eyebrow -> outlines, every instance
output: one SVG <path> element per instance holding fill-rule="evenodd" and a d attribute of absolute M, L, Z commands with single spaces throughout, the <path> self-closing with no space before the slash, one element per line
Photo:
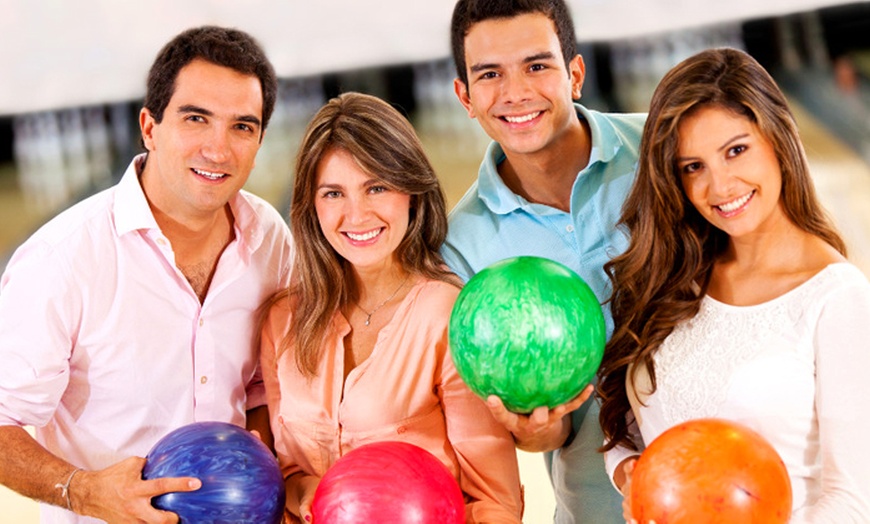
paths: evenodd
<path fill-rule="evenodd" d="M 749 137 L 749 133 L 743 133 L 733 137 L 724 143 L 717 151 L 722 151 L 731 145 L 735 141 Z"/>
<path fill-rule="evenodd" d="M 717 152 L 720 152 L 726 149 L 732 144 L 736 141 L 749 137 L 751 135 L 748 133 L 743 133 L 733 137 L 729 139 L 721 146 L 717 148 Z M 694 159 L 696 157 L 683 157 L 677 156 L 674 161 L 678 163 L 683 162 Z"/>
<path fill-rule="evenodd" d="M 533 62 L 544 60 L 552 60 L 556 58 L 552 52 L 547 51 L 531 55 L 523 59 L 522 63 L 527 64 Z M 498 68 L 500 64 L 494 63 L 478 63 L 470 66 L 470 73 L 476 73 L 485 70 Z"/>
<path fill-rule="evenodd" d="M 214 116 L 214 112 L 204 108 L 190 104 L 179 106 L 178 113 L 181 114 L 187 114 L 192 113 L 201 114 L 210 117 Z M 259 118 L 253 115 L 242 115 L 235 117 L 235 120 L 241 122 L 249 123 L 259 127 L 261 126 L 261 122 Z"/>
<path fill-rule="evenodd" d="M 383 181 L 375 177 L 371 177 L 363 183 L 363 187 L 367 188 L 378 185 L 383 185 L 389 187 L 391 187 Z M 344 185 L 340 183 L 334 183 L 326 182 L 317 186 L 316 190 L 327 189 L 344 189 Z"/>

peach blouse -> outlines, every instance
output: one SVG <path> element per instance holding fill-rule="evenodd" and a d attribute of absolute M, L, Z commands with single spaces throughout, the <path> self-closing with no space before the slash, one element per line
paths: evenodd
<path fill-rule="evenodd" d="M 516 453 L 510 433 L 493 419 L 483 401 L 469 390 L 457 373 L 448 349 L 448 321 L 459 289 L 445 282 L 422 280 L 410 290 L 387 325 L 382 328 L 372 354 L 344 378 L 344 339 L 352 330 L 344 316 L 337 311 L 324 341 L 323 353 L 317 376 L 309 380 L 297 368 L 292 348 L 278 356 L 276 350 L 288 328 L 291 312 L 286 302 L 274 305 L 263 330 L 261 360 L 275 446 L 285 478 L 298 472 L 321 477 L 337 459 L 351 450 L 369 442 L 388 440 L 405 441 L 422 447 L 437 456 L 455 476 L 466 498 L 467 522 L 519 523 L 523 506 Z"/>

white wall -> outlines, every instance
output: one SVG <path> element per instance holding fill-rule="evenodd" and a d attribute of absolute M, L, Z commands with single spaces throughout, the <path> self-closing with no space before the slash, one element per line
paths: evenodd
<path fill-rule="evenodd" d="M 417 62 L 449 56 L 449 19 L 455 0 L 150 0 L 139 2 L 124 0 L 0 0 L 0 115 L 56 108 L 136 99 L 142 97 L 146 71 L 160 47 L 176 33 L 188 27 L 207 23 L 234 26 L 250 32 L 262 42 L 282 78 L 394 63 Z M 580 40 L 608 40 L 716 22 L 795 12 L 846 2 L 840 0 L 570 0 Z"/>

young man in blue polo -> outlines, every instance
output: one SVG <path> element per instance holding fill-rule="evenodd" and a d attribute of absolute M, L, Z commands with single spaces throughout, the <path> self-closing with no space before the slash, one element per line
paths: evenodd
<path fill-rule="evenodd" d="M 603 114 L 578 105 L 585 74 L 583 58 L 576 53 L 576 40 L 569 10 L 562 0 L 459 0 L 454 10 L 451 29 L 453 56 L 457 67 L 456 94 L 470 117 L 476 119 L 492 140 L 480 167 L 477 180 L 451 212 L 448 237 L 442 251 L 448 265 L 466 281 L 492 263 L 505 258 L 524 255 L 547 257 L 572 268 L 588 283 L 603 304 L 611 290 L 602 265 L 626 247 L 627 239 L 615 228 L 623 202 L 634 180 L 644 115 Z M 540 407 L 528 416 L 508 412 L 496 396 L 486 400 L 495 416 L 513 433 L 519 449 L 544 452 L 556 496 L 556 523 L 622 523 L 621 498 L 607 478 L 602 455 L 596 450 L 603 444 L 596 401 L 587 401 L 592 387 L 562 406 Z M 613 329 L 608 307 L 604 308 L 608 337 Z"/>

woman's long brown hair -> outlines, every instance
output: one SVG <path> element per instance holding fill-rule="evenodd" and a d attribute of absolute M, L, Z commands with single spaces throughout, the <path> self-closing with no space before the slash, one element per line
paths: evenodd
<path fill-rule="evenodd" d="M 628 379 L 634 385 L 634 373 L 628 377 L 628 370 L 647 369 L 654 392 L 656 381 L 653 357 L 662 343 L 677 325 L 694 316 L 706 291 L 714 261 L 728 247 L 729 237 L 704 219 L 685 197 L 675 163 L 679 140 L 678 129 L 681 120 L 703 106 L 719 106 L 750 119 L 773 145 L 782 171 L 782 206 L 789 220 L 801 229 L 821 238 L 845 255 L 845 245 L 818 202 L 796 124 L 781 90 L 760 64 L 747 54 L 735 49 L 722 48 L 703 51 L 683 61 L 666 74 L 653 94 L 650 110 L 641 141 L 637 178 L 625 203 L 619 225 L 627 231 L 631 239 L 628 249 L 605 265 L 614 290 L 610 302 L 615 328 L 599 371 L 600 421 L 606 440 L 603 451 L 620 444 L 635 448 L 627 433 L 632 417 L 626 388 Z"/>
<path fill-rule="evenodd" d="M 361 168 L 391 189 L 411 195 L 411 207 L 408 229 L 395 254 L 405 271 L 460 286 L 460 280 L 445 267 L 439 251 L 447 233 L 447 215 L 444 195 L 435 173 L 411 124 L 391 105 L 373 96 L 350 92 L 332 99 L 319 110 L 308 125 L 296 159 L 294 188 L 291 202 L 290 225 L 295 245 L 295 255 L 290 287 L 278 293 L 265 305 L 266 309 L 282 301 L 289 301 L 292 313 L 289 329 L 280 342 L 279 353 L 293 346 L 296 363 L 304 376 L 315 376 L 321 357 L 324 338 L 335 312 L 356 299 L 357 291 L 354 286 L 349 263 L 332 248 L 321 230 L 315 207 L 318 165 L 333 150 L 343 150 L 350 154 Z"/>

